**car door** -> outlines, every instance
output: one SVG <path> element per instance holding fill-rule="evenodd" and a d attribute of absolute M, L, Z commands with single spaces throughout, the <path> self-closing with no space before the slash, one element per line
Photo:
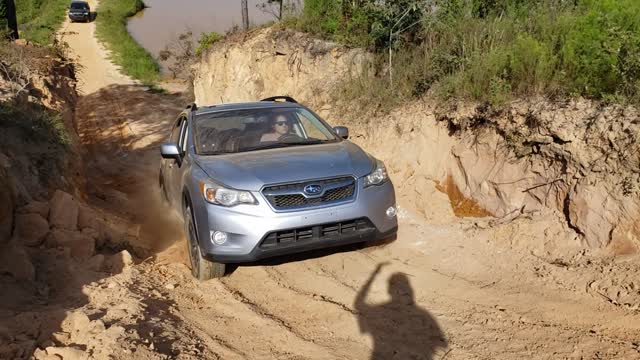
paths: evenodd
<path fill-rule="evenodd" d="M 182 183 L 183 175 L 188 169 L 191 161 L 187 155 L 187 148 L 189 133 L 188 119 L 186 117 L 181 120 L 180 135 L 177 143 L 180 153 L 181 161 L 176 163 L 172 170 L 171 176 L 173 177 L 171 181 L 174 187 L 173 194 L 174 196 L 173 201 L 176 208 L 181 205 L 181 198 L 183 185 Z"/>
<path fill-rule="evenodd" d="M 176 181 L 176 174 L 179 170 L 181 163 L 182 162 L 175 159 L 163 159 L 163 171 L 164 185 L 168 199 L 174 206 L 176 203 L 175 199 L 181 195 L 175 193 L 178 191 Z M 180 146 L 179 144 L 186 127 L 186 120 L 184 116 L 180 116 L 177 120 L 169 138 L 169 142 Z"/>

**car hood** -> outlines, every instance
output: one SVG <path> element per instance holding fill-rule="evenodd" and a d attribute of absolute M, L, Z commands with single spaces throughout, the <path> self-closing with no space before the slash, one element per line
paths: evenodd
<path fill-rule="evenodd" d="M 197 156 L 196 163 L 215 181 L 227 186 L 238 189 L 256 191 L 260 190 L 264 185 L 302 181 L 346 175 L 361 177 L 371 173 L 373 166 L 372 158 L 358 146 L 348 141 L 343 141 L 336 143 L 289 147 L 263 150 L 232 154 L 224 154 L 212 156 Z"/>

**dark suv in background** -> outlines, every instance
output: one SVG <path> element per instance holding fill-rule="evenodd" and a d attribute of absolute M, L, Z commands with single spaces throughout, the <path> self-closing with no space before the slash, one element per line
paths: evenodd
<path fill-rule="evenodd" d="M 68 14 L 69 18 L 72 22 L 80 21 L 87 22 L 91 21 L 91 15 L 90 8 L 89 4 L 85 1 L 74 1 L 71 2 Z"/>

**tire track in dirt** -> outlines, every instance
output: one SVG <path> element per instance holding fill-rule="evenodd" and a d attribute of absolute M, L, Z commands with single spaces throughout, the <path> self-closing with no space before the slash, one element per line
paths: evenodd
<path fill-rule="evenodd" d="M 267 273 L 280 287 L 301 295 L 308 297 L 313 300 L 330 304 L 337 306 L 340 309 L 353 315 L 357 315 L 357 312 L 353 309 L 341 302 L 334 300 L 327 295 L 320 294 L 313 292 L 303 290 L 295 287 L 286 283 L 284 278 L 280 272 L 275 268 L 266 268 L 265 270 Z"/>
<path fill-rule="evenodd" d="M 360 358 L 370 352 L 370 348 L 362 343 L 362 339 L 352 336 L 353 332 L 343 330 L 345 318 L 336 314 L 336 305 L 322 301 L 316 301 L 309 302 L 309 297 L 284 288 L 274 288 L 275 284 L 270 281 L 266 288 L 254 287 L 250 285 L 238 287 L 227 283 L 228 290 L 236 300 L 248 306 L 257 316 L 277 323 L 282 332 L 290 333 L 297 338 L 310 344 L 317 348 L 312 354 L 318 354 L 323 359 L 343 359 Z M 277 294 L 272 300 L 267 301 L 254 295 L 263 292 Z M 353 322 L 353 314 L 340 308 L 339 313 L 347 314 L 346 321 Z M 310 356 L 312 353 L 306 352 L 304 358 L 316 358 Z M 324 319 L 320 320 L 323 314 L 334 321 Z M 350 329 L 353 326 L 345 326 Z"/>
<path fill-rule="evenodd" d="M 195 354 L 206 358 L 225 359 L 236 358 L 247 359 L 247 354 L 243 352 L 220 336 L 215 334 L 211 334 L 206 331 L 196 323 L 187 318 L 183 312 L 174 293 L 168 290 L 161 291 L 155 290 L 148 291 L 151 289 L 166 289 L 167 277 L 169 275 L 167 271 L 160 270 L 154 263 L 145 264 L 144 271 L 148 276 L 139 279 L 139 286 L 144 280 L 144 285 L 138 287 L 133 290 L 140 298 L 143 302 L 153 296 L 156 301 L 164 304 L 168 309 L 175 308 L 170 317 L 163 317 L 162 327 L 170 332 L 179 330 L 182 336 L 177 337 L 177 342 L 181 342 L 185 339 L 192 343 L 197 344 L 196 348 L 203 353 Z M 148 309 L 146 314 L 153 316 Z M 208 350 L 212 354 L 207 354 Z M 194 336 L 196 340 L 193 341 Z"/>
<path fill-rule="evenodd" d="M 570 356 L 579 345 L 583 350 L 594 350 L 597 354 L 598 349 L 624 349 L 624 356 L 614 358 L 640 358 L 640 351 L 637 342 L 622 339 L 579 327 L 567 326 L 560 323 L 550 323 L 526 319 L 526 315 L 511 312 L 484 306 L 474 306 L 474 313 L 464 312 L 460 313 L 452 312 L 448 314 L 457 321 L 462 323 L 469 333 L 459 336 L 454 336 L 450 341 L 450 345 L 455 344 L 464 350 L 479 354 L 483 357 L 507 358 L 509 357 L 496 357 L 494 350 L 482 347 L 489 341 L 512 343 L 514 348 L 532 345 L 542 352 L 547 348 L 553 348 L 557 356 Z M 476 333 L 475 338 L 468 338 L 470 334 Z M 530 334 L 531 338 L 524 337 L 525 334 Z M 532 344 L 531 337 L 536 340 Z"/>
<path fill-rule="evenodd" d="M 233 287 L 226 282 L 228 281 L 221 280 L 220 282 L 227 291 L 238 301 L 244 304 L 260 317 L 267 319 L 275 323 L 280 327 L 297 337 L 298 339 L 317 345 L 314 339 L 307 337 L 298 331 L 291 325 L 288 322 L 272 313 L 262 306 L 251 300 L 239 289 Z"/>
<path fill-rule="evenodd" d="M 261 339 L 265 343 L 260 343 L 251 344 L 250 348 L 255 351 L 246 354 L 248 358 L 255 358 L 257 349 L 261 349 L 260 353 L 266 353 L 273 354 L 274 352 L 291 355 L 292 354 L 299 356 L 305 353 L 325 353 L 329 350 L 316 343 L 314 340 L 306 336 L 294 326 L 284 319 L 248 298 L 243 292 L 235 289 L 220 282 L 221 291 L 219 295 L 227 301 L 232 300 L 230 304 L 232 310 L 238 313 L 243 320 L 241 324 L 234 322 L 242 327 L 237 332 L 244 333 L 243 327 L 246 327 L 248 322 L 252 324 L 261 324 L 257 330 L 257 334 L 264 334 L 265 331 L 271 334 L 267 337 L 251 337 L 255 339 Z M 227 332 L 219 328 L 213 331 L 220 332 L 215 336 L 230 336 L 227 334 L 221 335 Z M 242 314 L 244 311 L 237 307 L 239 304 L 246 309 L 247 314 Z M 242 344 L 246 348 L 247 344 L 239 341 L 238 345 Z M 235 342 L 239 339 L 233 339 Z"/>
<path fill-rule="evenodd" d="M 431 310 L 436 312 L 440 318 L 452 328 L 458 328 L 462 324 L 472 324 L 479 329 L 486 328 L 487 319 L 497 319 L 493 331 L 513 338 L 513 330 L 519 328 L 518 332 L 523 331 L 528 331 L 535 337 L 547 338 L 547 342 L 556 343 L 558 348 L 562 347 L 562 341 L 556 339 L 570 340 L 574 334 L 584 334 L 591 339 L 596 333 L 584 329 L 580 323 L 574 323 L 564 324 L 560 321 L 552 318 L 548 320 L 536 320 L 537 315 L 524 313 L 521 305 L 526 303 L 517 300 L 530 284 L 522 284 L 515 286 L 509 283 L 505 286 L 494 287 L 499 284 L 499 280 L 484 279 L 480 281 L 454 273 L 449 273 L 433 269 L 422 258 L 421 265 L 410 265 L 394 259 L 395 270 L 403 272 L 409 271 L 419 274 L 416 280 L 422 283 L 424 278 L 438 279 L 435 284 L 448 284 L 449 291 L 439 285 L 435 286 L 445 291 L 437 295 L 423 296 L 419 297 L 419 304 L 431 304 Z M 610 342 L 628 349 L 632 349 L 634 343 L 624 337 L 617 337 L 615 328 L 609 330 L 603 329 L 604 333 L 598 332 L 598 336 L 595 340 L 602 345 Z M 337 282 L 345 283 L 334 271 L 321 264 L 325 272 L 331 273 Z M 540 295 L 541 305 L 548 309 L 551 304 L 548 299 Z M 462 314 L 456 321 L 459 325 L 451 324 L 447 319 L 456 314 Z M 518 319 L 532 315 L 535 321 L 529 320 L 526 324 Z M 396 249 L 394 254 L 402 257 L 403 249 Z M 379 262 L 377 258 L 366 253 L 368 258 L 374 262 Z M 520 341 L 531 341 L 531 337 L 520 337 Z M 509 319 L 504 319 L 505 311 L 512 314 Z M 491 358 L 492 351 L 480 351 Z M 467 347 L 468 351 L 479 352 L 473 347 Z M 476 321 L 468 321 L 475 316 L 480 315 Z M 496 308 L 501 302 L 505 303 L 505 307 Z M 474 343 L 472 339 L 467 338 L 465 343 Z M 502 294 L 504 298 L 497 298 L 495 294 Z M 466 289 L 463 293 L 454 289 Z M 561 301 L 560 296 L 553 301 Z M 545 343 L 541 340 L 535 341 L 539 343 Z M 595 320 L 594 327 L 599 322 Z M 345 277 L 352 278 L 351 274 Z M 487 310 L 478 311 L 479 308 Z"/>
<path fill-rule="evenodd" d="M 241 291 L 235 290 L 234 286 L 226 286 L 222 281 L 214 280 L 203 283 L 192 279 L 185 266 L 174 264 L 158 266 L 159 270 L 149 275 L 155 278 L 160 288 L 162 283 L 179 284 L 175 289 L 166 293 L 175 302 L 181 318 L 203 338 L 210 339 L 234 354 L 227 354 L 225 359 L 258 358 L 272 358 L 277 355 L 277 358 L 308 359 L 301 354 L 326 354 L 316 359 L 336 358 L 326 356 L 328 350 L 308 339 L 293 326 L 283 319 L 260 306 Z M 255 339 L 262 340 L 257 343 Z"/>

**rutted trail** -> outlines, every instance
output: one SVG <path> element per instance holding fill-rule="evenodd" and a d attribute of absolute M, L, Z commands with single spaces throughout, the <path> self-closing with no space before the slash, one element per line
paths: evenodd
<path fill-rule="evenodd" d="M 511 240 L 526 233 L 528 221 L 550 221 L 542 214 L 532 219 L 491 227 L 483 221 L 459 220 L 450 212 L 419 213 L 411 210 L 408 200 L 415 196 L 405 186 L 400 197 L 400 233 L 394 242 L 320 252 L 239 267 L 224 279 L 201 283 L 192 279 L 186 264 L 179 221 L 167 217 L 156 198 L 158 147 L 185 101 L 180 94 L 155 94 L 119 75 L 105 58 L 92 34 L 93 24 L 69 24 L 65 28 L 79 33 L 67 39 L 86 72 L 80 74 L 83 96 L 79 102 L 76 121 L 85 151 L 89 202 L 120 218 L 130 231 L 127 246 L 143 257 L 124 274 L 110 276 L 95 285 L 86 284 L 90 302 L 79 309 L 97 318 L 108 315 L 105 325 L 120 324 L 137 335 L 123 334 L 113 358 L 312 359 L 368 359 L 374 354 L 417 352 L 418 358 L 452 359 L 577 358 L 639 358 L 640 316 L 632 304 L 627 307 L 605 300 L 607 290 L 626 285 L 631 293 L 640 291 L 638 282 L 607 283 L 607 270 L 614 267 L 632 278 L 640 269 L 637 258 L 593 260 L 584 252 L 560 260 L 537 255 L 511 244 Z M 432 194 L 423 194 L 435 209 L 448 209 L 448 198 L 434 190 Z M 363 288 L 378 265 L 385 264 L 367 292 Z M 403 178 L 392 178 L 402 184 Z"/>
<path fill-rule="evenodd" d="M 78 77 L 79 82 L 78 86 L 81 94 L 91 94 L 107 86 L 114 84 L 124 85 L 125 84 L 132 84 L 135 82 L 121 73 L 115 65 L 108 60 L 108 53 L 103 46 L 95 37 L 95 22 L 85 23 L 73 23 L 67 18 L 60 31 L 58 36 L 64 41 L 68 43 L 72 51 L 71 58 L 77 58 L 82 66 L 79 72 Z M 87 0 L 93 13 L 99 7 L 99 0 Z"/>

